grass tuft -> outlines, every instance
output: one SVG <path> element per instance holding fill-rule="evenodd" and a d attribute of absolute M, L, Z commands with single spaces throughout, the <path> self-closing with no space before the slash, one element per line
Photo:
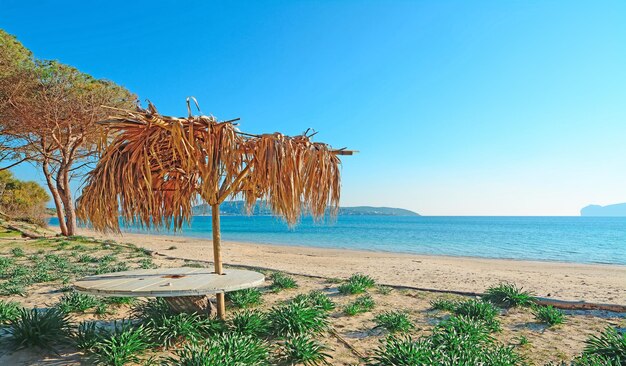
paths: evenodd
<path fill-rule="evenodd" d="M 619 334 L 617 330 L 611 327 L 606 327 L 603 332 L 598 335 L 593 335 L 585 342 L 586 346 L 580 358 L 576 360 L 582 364 L 582 360 L 587 359 L 595 359 L 607 361 L 614 361 L 613 363 L 605 362 L 606 365 L 618 365 L 619 362 L 626 363 L 626 333 Z"/>
<path fill-rule="evenodd" d="M 531 293 L 522 289 L 517 287 L 515 284 L 505 283 L 498 284 L 500 285 L 490 287 L 487 289 L 485 294 L 482 298 L 483 300 L 491 302 L 499 306 L 509 308 L 519 306 L 531 306 L 534 302 L 534 298 Z"/>
<path fill-rule="evenodd" d="M 328 361 L 333 358 L 328 352 L 330 349 L 307 335 L 300 335 L 287 339 L 280 349 L 280 358 L 285 364 L 310 366 L 333 365 Z"/>
<path fill-rule="evenodd" d="M 226 293 L 226 297 L 230 302 L 234 306 L 238 308 L 248 308 L 256 306 L 262 304 L 262 295 L 259 289 L 255 288 L 250 288 Z"/>
<path fill-rule="evenodd" d="M 55 308 L 47 309 L 38 309 L 21 309 L 17 318 L 12 321 L 8 331 L 12 336 L 9 341 L 13 350 L 35 347 L 45 350 L 54 351 L 54 346 L 66 343 L 69 338 L 70 332 L 70 326 L 69 319 L 67 314 Z"/>
<path fill-rule="evenodd" d="M 192 314 L 181 313 L 177 314 L 161 314 L 161 316 L 151 318 L 145 323 L 146 327 L 150 332 L 155 343 L 165 348 L 170 348 L 179 344 L 185 341 L 197 341 L 211 334 L 209 323 L 213 321 L 196 314 Z"/>
<path fill-rule="evenodd" d="M 479 300 L 469 300 L 457 303 L 453 312 L 457 315 L 464 316 L 470 319 L 481 321 L 492 331 L 498 331 L 501 329 L 497 316 L 499 314 L 499 310 L 491 303 Z"/>
<path fill-rule="evenodd" d="M 346 295 L 355 294 L 360 294 L 366 292 L 366 290 L 375 286 L 375 282 L 370 276 L 358 273 L 351 276 L 346 282 L 338 287 L 339 292 Z"/>
<path fill-rule="evenodd" d="M 11 322 L 17 319 L 20 315 L 20 311 L 22 308 L 20 304 L 16 302 L 0 300 L 0 325 L 6 324 Z"/>
<path fill-rule="evenodd" d="M 11 249 L 11 252 L 14 257 L 24 257 L 25 255 L 25 253 L 23 249 L 19 247 L 16 247 Z"/>
<path fill-rule="evenodd" d="M 236 313 L 230 320 L 230 329 L 235 332 L 241 334 L 260 337 L 264 336 L 268 333 L 270 326 L 269 318 L 265 313 L 255 310 L 246 310 Z"/>
<path fill-rule="evenodd" d="M 92 349 L 91 360 L 95 365 L 110 366 L 121 366 L 138 362 L 140 353 L 151 347 L 150 339 L 151 333 L 149 329 L 145 329 L 143 325 L 135 326 L 131 323 L 127 321 L 123 321 L 114 325 L 114 329 L 109 333 L 103 333 L 101 339 L 98 339 Z"/>
<path fill-rule="evenodd" d="M 556 325 L 561 324 L 565 321 L 565 314 L 560 310 L 550 305 L 546 306 L 539 306 L 535 308 L 534 314 L 537 320 L 542 323 L 552 326 Z"/>
<path fill-rule="evenodd" d="M 168 357 L 162 364 L 165 366 L 232 366 L 236 365 L 247 366 L 263 366 L 268 365 L 269 353 L 268 347 L 264 342 L 257 338 L 236 333 L 231 333 L 209 338 L 206 343 L 201 344 L 193 343 L 187 344 L 181 349 L 175 350 L 175 357 Z"/>
<path fill-rule="evenodd" d="M 375 307 L 375 303 L 373 299 L 370 295 L 364 295 L 359 297 L 353 302 L 347 305 L 344 309 L 344 313 L 350 316 L 353 316 L 360 313 L 364 313 L 370 311 Z"/>
<path fill-rule="evenodd" d="M 298 285 L 294 278 L 290 276 L 280 272 L 274 272 L 270 277 L 272 283 L 270 289 L 275 292 L 279 292 L 286 289 L 293 289 L 298 287 Z"/>
<path fill-rule="evenodd" d="M 286 337 L 304 334 L 311 334 L 318 333 L 327 329 L 328 325 L 327 313 L 322 308 L 311 305 L 305 301 L 292 301 L 287 304 L 272 308 L 269 314 L 270 324 L 270 330 L 273 335 L 279 337 Z"/>
<path fill-rule="evenodd" d="M 316 306 L 319 307 L 325 311 L 332 311 L 336 306 L 334 302 L 326 295 L 322 292 L 317 290 L 313 290 L 307 294 L 300 294 L 295 297 L 292 301 L 303 301 L 307 303 L 312 306 Z"/>
<path fill-rule="evenodd" d="M 452 312 L 456 309 L 457 303 L 453 301 L 446 299 L 439 298 L 439 299 L 432 300 L 430 303 L 432 309 L 435 310 L 439 310 Z"/>
<path fill-rule="evenodd" d="M 91 295 L 79 293 L 79 292 L 72 291 L 62 296 L 57 305 L 56 304 L 57 308 L 66 313 L 84 312 L 89 309 L 97 307 L 101 302 L 99 299 Z"/>
<path fill-rule="evenodd" d="M 375 321 L 378 327 L 384 328 L 392 333 L 401 332 L 408 332 L 414 328 L 414 324 L 410 321 L 406 312 L 396 311 L 387 311 L 379 314 L 375 317 Z"/>

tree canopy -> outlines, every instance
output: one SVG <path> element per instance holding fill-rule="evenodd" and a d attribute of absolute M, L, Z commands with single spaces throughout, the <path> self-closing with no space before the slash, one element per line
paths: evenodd
<path fill-rule="evenodd" d="M 0 211 L 6 215 L 13 219 L 23 220 L 41 225 L 46 225 L 45 206 L 50 198 L 45 189 L 35 182 L 29 181 L 23 181 L 16 179 L 9 170 L 0 171 Z"/>

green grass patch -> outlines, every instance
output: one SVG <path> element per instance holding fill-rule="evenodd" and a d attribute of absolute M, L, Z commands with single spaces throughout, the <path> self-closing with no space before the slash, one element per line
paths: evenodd
<path fill-rule="evenodd" d="M 375 320 L 377 326 L 385 329 L 392 333 L 401 332 L 408 332 L 414 328 L 414 324 L 410 320 L 406 312 L 398 311 L 387 311 L 380 314 L 376 315 Z"/>
<path fill-rule="evenodd" d="M 273 292 L 279 292 L 283 290 L 289 289 L 293 289 L 298 287 L 297 283 L 293 277 L 280 272 L 275 272 L 269 277 L 272 281 L 270 288 Z"/>
<path fill-rule="evenodd" d="M 165 348 L 170 348 L 186 341 L 198 341 L 214 334 L 212 322 L 216 321 L 197 314 L 192 314 L 181 313 L 177 314 L 163 314 L 160 316 L 150 318 L 145 325 L 150 332 L 154 343 Z"/>
<path fill-rule="evenodd" d="M 97 339 L 94 346 L 93 346 L 90 359 L 94 364 L 99 365 L 121 366 L 139 362 L 139 355 L 152 346 L 150 341 L 151 333 L 149 329 L 145 329 L 142 325 L 136 326 L 127 321 L 123 321 L 120 323 L 115 323 L 113 331 L 109 332 L 103 333 L 101 338 Z"/>
<path fill-rule="evenodd" d="M 66 313 L 70 313 L 83 312 L 89 309 L 97 307 L 101 302 L 98 298 L 87 294 L 83 294 L 78 292 L 69 292 L 61 297 L 56 307 L 60 310 Z"/>
<path fill-rule="evenodd" d="M 11 249 L 11 254 L 15 257 L 25 257 L 25 253 L 23 249 L 19 247 L 15 247 Z"/>
<path fill-rule="evenodd" d="M 0 326 L 11 322 L 17 319 L 20 315 L 20 311 L 22 308 L 20 304 L 16 302 L 0 300 Z"/>
<path fill-rule="evenodd" d="M 440 298 L 430 301 L 431 309 L 445 311 L 454 312 L 455 308 L 456 308 L 457 302 L 447 299 Z"/>
<path fill-rule="evenodd" d="M 539 306 L 535 307 L 534 314 L 536 319 L 541 323 L 546 324 L 550 326 L 561 324 L 565 321 L 565 314 L 561 310 L 554 307 L 550 305 L 546 306 Z"/>
<path fill-rule="evenodd" d="M 322 292 L 317 290 L 313 290 L 306 294 L 300 294 L 295 297 L 292 301 L 303 301 L 307 303 L 312 306 L 316 306 L 319 307 L 325 311 L 332 311 L 336 306 L 334 302 L 326 295 Z"/>
<path fill-rule="evenodd" d="M 270 322 L 267 314 L 257 310 L 244 310 L 236 313 L 229 321 L 229 328 L 233 331 L 241 334 L 262 337 L 268 334 L 270 326 Z"/>
<path fill-rule="evenodd" d="M 184 347 L 175 351 L 175 355 L 164 360 L 162 365 L 167 366 L 235 366 L 264 366 L 269 364 L 269 350 L 266 343 L 256 337 L 244 335 L 236 333 L 231 333 L 209 338 L 206 343 L 200 344 L 196 344 L 192 343 L 184 345 Z"/>
<path fill-rule="evenodd" d="M 453 314 L 464 316 L 470 319 L 477 320 L 482 322 L 493 331 L 500 331 L 500 324 L 497 318 L 499 311 L 493 304 L 484 301 L 472 299 L 457 303 Z"/>
<path fill-rule="evenodd" d="M 344 307 L 344 312 L 346 315 L 353 316 L 357 314 L 368 312 L 372 310 L 375 306 L 375 303 L 373 299 L 370 295 L 364 295 L 357 298 L 356 300 Z"/>
<path fill-rule="evenodd" d="M 288 338 L 280 348 L 280 359 L 284 364 L 293 365 L 317 366 L 326 365 L 333 365 L 330 361 L 333 357 L 327 352 L 331 349 L 307 335 L 300 335 L 290 338 Z"/>
<path fill-rule="evenodd" d="M 55 308 L 49 309 L 21 309 L 18 317 L 11 322 L 8 332 L 11 336 L 8 341 L 12 350 L 17 350 L 27 348 L 38 348 L 50 351 L 55 351 L 56 346 L 67 343 L 70 333 L 70 326 L 69 319 L 67 314 Z"/>
<path fill-rule="evenodd" d="M 482 298 L 483 300 L 491 302 L 499 306 L 507 308 L 519 306 L 531 306 L 534 302 L 534 298 L 531 293 L 522 289 L 517 287 L 515 284 L 505 283 L 498 284 L 500 285 L 490 287 L 487 289 L 485 294 Z"/>
<path fill-rule="evenodd" d="M 230 302 L 234 306 L 238 308 L 248 308 L 260 305 L 262 302 L 262 295 L 259 289 L 255 288 L 250 288 L 226 293 L 226 297 Z"/>
<path fill-rule="evenodd" d="M 268 315 L 271 322 L 270 327 L 271 334 L 277 337 L 287 337 L 304 334 L 313 334 L 321 332 L 327 329 L 328 325 L 328 313 L 319 307 L 310 305 L 307 301 L 292 301 L 284 305 L 273 307 Z"/>
<path fill-rule="evenodd" d="M 338 287 L 339 292 L 346 295 L 355 294 L 360 294 L 366 292 L 366 290 L 375 286 L 375 281 L 370 276 L 358 273 L 351 276 L 347 281 Z"/>
<path fill-rule="evenodd" d="M 599 362 L 593 365 L 624 365 L 626 362 L 626 333 L 619 334 L 617 330 L 611 327 L 608 327 L 598 335 L 593 335 L 585 342 L 586 346 L 581 356 L 577 358 L 576 362 L 579 362 L 580 365 L 591 365 L 591 363 L 582 363 L 587 360 L 594 360 Z"/>

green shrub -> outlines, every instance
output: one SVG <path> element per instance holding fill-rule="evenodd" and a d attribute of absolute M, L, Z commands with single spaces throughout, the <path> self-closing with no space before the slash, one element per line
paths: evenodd
<path fill-rule="evenodd" d="M 491 303 L 478 300 L 469 300 L 457 303 L 454 312 L 455 314 L 467 317 L 471 319 L 479 320 L 485 323 L 492 331 L 496 331 L 500 330 L 500 325 L 497 316 L 499 313 L 498 309 Z"/>
<path fill-rule="evenodd" d="M 268 364 L 269 352 L 267 345 L 262 341 L 256 337 L 248 336 L 236 333 L 231 333 L 209 338 L 205 344 L 187 344 L 181 349 L 175 350 L 175 357 L 168 357 L 162 365 L 177 366 L 264 366 Z"/>
<path fill-rule="evenodd" d="M 560 310 L 550 305 L 546 306 L 539 306 L 535 308 L 534 314 L 537 320 L 542 323 L 546 324 L 550 326 L 558 325 L 563 323 L 565 319 L 564 313 Z"/>
<path fill-rule="evenodd" d="M 154 317 L 148 320 L 145 327 L 150 330 L 155 343 L 166 348 L 174 346 L 184 341 L 196 341 L 202 339 L 206 334 L 206 328 L 205 324 L 211 320 L 196 314 L 192 314 L 181 313 L 177 314 L 163 314 L 158 317 Z"/>
<path fill-rule="evenodd" d="M 247 308 L 256 306 L 262 304 L 261 292 L 256 288 L 249 288 L 245 289 L 226 293 L 226 297 L 230 302 L 234 306 L 240 308 Z"/>
<path fill-rule="evenodd" d="M 288 339 L 287 339 L 280 349 L 280 359 L 287 364 L 292 365 L 303 364 L 301 365 L 309 366 L 332 365 L 328 360 L 333 358 L 328 352 L 329 348 L 306 335 L 299 335 Z"/>
<path fill-rule="evenodd" d="M 121 366 L 138 362 L 140 353 L 151 347 L 150 338 L 151 337 L 150 330 L 143 328 L 143 324 L 137 327 L 125 320 L 120 323 L 116 323 L 112 332 L 103 335 L 103 337 L 96 342 L 92 349 L 91 361 L 96 365 L 109 366 Z"/>
<path fill-rule="evenodd" d="M 87 353 L 93 352 L 97 344 L 107 337 L 109 333 L 102 327 L 98 327 L 97 322 L 89 321 L 91 322 L 81 322 L 78 327 L 76 332 L 73 337 L 77 348 Z"/>
<path fill-rule="evenodd" d="M 69 319 L 67 314 L 55 308 L 42 310 L 36 309 L 21 309 L 17 318 L 12 321 L 8 331 L 11 336 L 9 341 L 13 350 L 17 350 L 30 347 L 36 347 L 41 349 L 54 351 L 54 346 L 66 343 L 69 338 L 70 332 L 70 326 Z"/>
<path fill-rule="evenodd" d="M 121 305 L 132 305 L 136 303 L 137 299 L 134 297 L 107 297 L 103 299 L 104 302 L 108 304 Z"/>
<path fill-rule="evenodd" d="M 78 262 L 83 263 L 98 263 L 100 262 L 99 258 L 92 256 L 88 254 L 83 254 L 78 258 Z"/>
<path fill-rule="evenodd" d="M 313 290 L 307 294 L 300 294 L 295 297 L 292 301 L 303 301 L 313 306 L 321 307 L 324 311 L 332 311 L 335 307 L 335 303 L 326 295 L 322 292 L 317 290 Z"/>
<path fill-rule="evenodd" d="M 482 299 L 493 303 L 499 306 L 509 308 L 509 307 L 524 306 L 531 306 L 534 302 L 534 298 L 531 293 L 520 288 L 513 284 L 507 283 L 502 283 L 496 286 L 489 287 Z"/>
<path fill-rule="evenodd" d="M 452 316 L 439 323 L 434 330 L 431 339 L 436 345 L 448 345 L 457 342 L 463 342 L 478 345 L 492 343 L 493 341 L 491 334 L 492 329 L 479 319 L 475 319 L 464 316 Z"/>
<path fill-rule="evenodd" d="M 427 339 L 423 339 L 415 340 L 408 336 L 400 338 L 398 337 L 389 337 L 381 341 L 381 345 L 374 351 L 374 356 L 368 358 L 367 366 L 388 366 L 392 365 L 397 366 L 434 365 L 435 355 L 433 351 L 431 342 Z"/>
<path fill-rule="evenodd" d="M 140 302 L 133 306 L 132 311 L 133 316 L 140 319 L 143 322 L 151 320 L 149 319 L 159 318 L 163 315 L 168 315 L 173 314 L 171 309 L 167 303 L 163 298 L 155 298 Z"/>
<path fill-rule="evenodd" d="M 357 294 L 364 293 L 368 289 L 375 286 L 375 281 L 369 276 L 357 273 L 352 275 L 346 282 L 338 287 L 339 292 L 346 295 L 353 294 Z"/>
<path fill-rule="evenodd" d="M 392 287 L 379 285 L 380 286 L 377 286 L 378 293 L 382 294 L 383 295 L 387 295 L 391 293 L 393 289 Z"/>
<path fill-rule="evenodd" d="M 375 317 L 375 321 L 378 327 L 382 327 L 392 333 L 399 332 L 407 332 L 414 328 L 413 323 L 409 319 L 405 312 L 397 311 L 387 311 L 379 314 Z"/>
<path fill-rule="evenodd" d="M 618 365 L 626 363 L 626 334 L 621 334 L 617 332 L 617 330 L 611 327 L 607 327 L 603 332 L 598 335 L 591 336 L 586 342 L 586 346 L 583 352 L 582 357 L 592 358 L 593 357 L 609 360 L 614 363 L 607 363 L 607 365 Z"/>
<path fill-rule="evenodd" d="M 456 309 L 457 303 L 453 301 L 447 299 L 443 299 L 439 298 L 439 299 L 432 300 L 430 303 L 432 309 L 452 312 Z"/>
<path fill-rule="evenodd" d="M 230 320 L 230 329 L 235 332 L 246 335 L 259 336 L 265 336 L 269 330 L 270 324 L 267 314 L 254 310 L 245 310 L 236 313 Z"/>
<path fill-rule="evenodd" d="M 290 276 L 280 272 L 274 272 L 270 277 L 272 283 L 270 289 L 275 292 L 279 292 L 286 289 L 290 289 L 297 288 L 298 285 L 294 278 Z"/>
<path fill-rule="evenodd" d="M 269 314 L 270 324 L 270 330 L 273 335 L 279 337 L 285 337 L 305 334 L 318 333 L 327 329 L 328 325 L 327 313 L 322 309 L 316 306 L 312 306 L 304 301 L 292 301 L 287 304 L 272 308 Z"/>
<path fill-rule="evenodd" d="M 16 302 L 0 300 L 0 325 L 6 324 L 11 322 L 18 318 L 20 314 L 20 311 L 22 308 L 20 304 Z"/>
<path fill-rule="evenodd" d="M 97 307 L 101 303 L 99 299 L 91 295 L 79 293 L 74 291 L 75 292 L 70 292 L 62 296 L 57 305 L 56 304 L 57 308 L 66 313 L 83 312 L 89 309 Z"/>
<path fill-rule="evenodd" d="M 23 249 L 19 247 L 16 247 L 11 249 L 11 252 L 14 257 L 24 257 L 25 255 L 25 253 Z"/>
<path fill-rule="evenodd" d="M 358 297 L 354 302 L 347 305 L 344 309 L 344 313 L 350 316 L 370 311 L 375 307 L 375 303 L 370 295 L 366 295 Z"/>
<path fill-rule="evenodd" d="M 7 296 L 14 295 L 25 296 L 26 292 L 25 284 L 21 281 L 15 281 L 13 278 L 12 280 L 6 281 L 0 284 L 0 295 Z"/>
<path fill-rule="evenodd" d="M 152 258 L 144 258 L 139 261 L 139 267 L 142 269 L 151 269 L 158 268 L 158 266 L 153 262 Z"/>

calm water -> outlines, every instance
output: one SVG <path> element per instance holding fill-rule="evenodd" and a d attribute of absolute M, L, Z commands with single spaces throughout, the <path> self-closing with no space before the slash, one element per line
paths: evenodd
<path fill-rule="evenodd" d="M 612 217 L 426 217 L 340 216 L 335 223 L 317 224 L 306 218 L 294 229 L 290 229 L 277 218 L 264 216 L 249 217 L 245 216 L 223 216 L 222 221 L 222 238 L 226 240 L 279 244 L 411 253 L 498 258 L 563 261 L 585 263 L 605 263 L 626 265 L 626 218 Z M 211 238 L 211 216 L 198 216 L 177 235 Z M 59 223 L 55 218 L 50 224 Z M 161 234 L 173 235 L 166 231 Z"/>

